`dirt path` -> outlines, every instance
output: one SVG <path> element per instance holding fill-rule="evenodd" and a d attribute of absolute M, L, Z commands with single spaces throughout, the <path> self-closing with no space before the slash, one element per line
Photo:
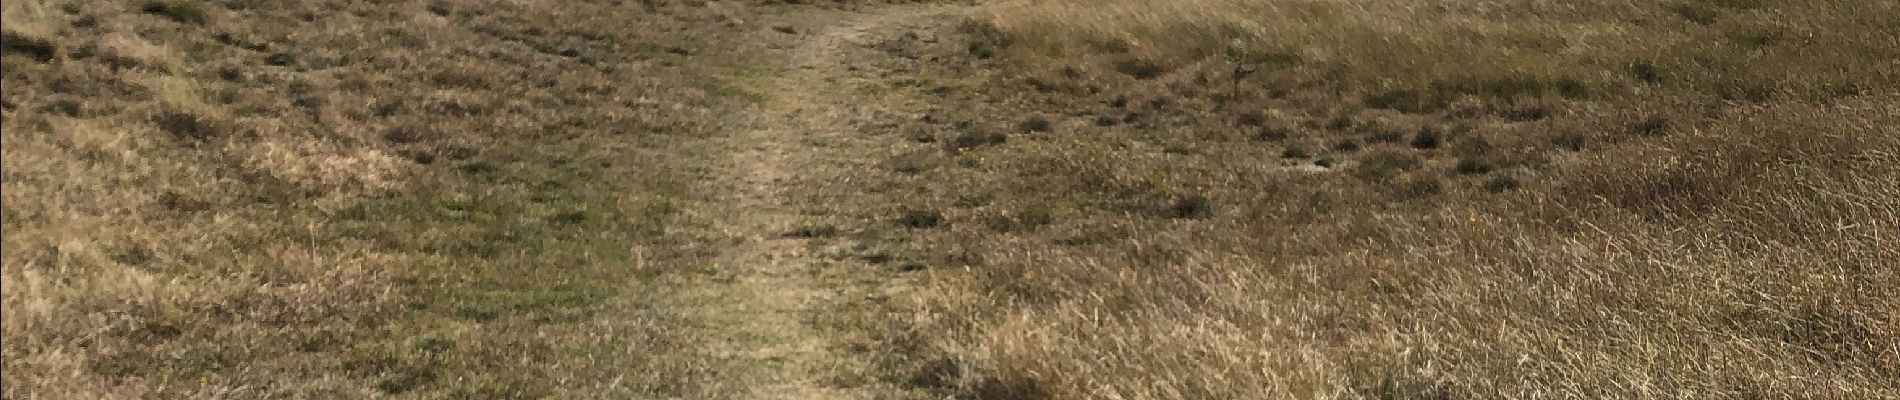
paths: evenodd
<path fill-rule="evenodd" d="M 821 322 L 849 309 L 852 300 L 904 290 L 907 285 L 895 274 L 858 258 L 829 256 L 843 243 L 787 234 L 801 227 L 819 226 L 809 210 L 828 206 L 825 199 L 811 197 L 816 186 L 850 179 L 853 169 L 874 163 L 884 143 L 853 128 L 853 121 L 880 104 L 855 97 L 846 89 L 853 82 L 878 79 L 855 65 L 880 55 L 862 45 L 870 34 L 934 23 L 955 10 L 943 7 L 893 6 L 858 12 L 818 11 L 782 17 L 798 30 L 797 42 L 760 55 L 770 70 L 743 90 L 754 91 L 763 101 L 737 118 L 732 134 L 707 140 L 700 151 L 716 161 L 707 172 L 708 198 L 692 213 L 706 223 L 700 236 L 714 254 L 701 273 L 687 274 L 675 285 L 681 314 L 692 320 L 699 355 L 721 372 L 700 391 L 724 397 L 766 399 L 860 399 L 915 398 L 923 395 L 882 381 L 871 359 L 851 351 L 847 339 L 861 335 Z M 787 40 L 770 36 L 761 40 Z"/>

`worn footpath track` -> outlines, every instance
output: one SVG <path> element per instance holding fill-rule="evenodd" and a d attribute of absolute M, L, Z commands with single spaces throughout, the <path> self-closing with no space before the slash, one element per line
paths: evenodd
<path fill-rule="evenodd" d="M 739 89 L 752 93 L 759 102 L 730 118 L 730 133 L 688 145 L 712 164 L 703 171 L 702 199 L 690 213 L 696 222 L 695 244 L 710 254 L 694 273 L 676 274 L 671 305 L 688 323 L 683 334 L 695 338 L 691 358 L 705 361 L 719 376 L 706 378 L 696 391 L 722 397 L 765 399 L 856 399 L 919 398 L 926 394 L 883 379 L 875 360 L 850 344 L 867 334 L 830 321 L 851 318 L 845 314 L 869 312 L 856 304 L 867 298 L 886 299 L 909 288 L 900 274 L 855 257 L 839 257 L 848 245 L 830 232 L 795 234 L 799 229 L 833 229 L 819 220 L 853 219 L 849 212 L 830 213 L 838 198 L 865 195 L 827 192 L 823 187 L 852 186 L 854 175 L 874 167 L 889 138 L 864 132 L 857 123 L 903 104 L 866 99 L 849 89 L 856 83 L 882 79 L 860 65 L 891 57 L 867 48 L 866 42 L 899 29 L 944 29 L 958 10 L 944 6 L 887 6 L 856 11 L 805 10 L 779 16 L 781 26 L 795 27 L 797 34 L 762 29 L 760 43 L 781 43 L 753 54 L 756 75 L 731 79 Z"/>

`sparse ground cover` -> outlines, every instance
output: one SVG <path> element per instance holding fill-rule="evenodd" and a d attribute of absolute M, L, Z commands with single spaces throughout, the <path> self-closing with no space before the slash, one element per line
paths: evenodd
<path fill-rule="evenodd" d="M 694 185 L 668 157 L 673 143 L 714 134 L 729 98 L 686 84 L 704 71 L 685 67 L 717 31 L 687 38 L 682 30 L 730 11 L 674 5 L 618 6 L 601 3 L 436 2 L 70 1 L 25 0 L 5 2 L 4 398 L 492 398 L 690 396 L 709 364 L 692 362 L 682 315 L 651 306 L 666 294 L 650 283 L 692 257 L 674 233 L 697 224 L 682 216 Z"/>
<path fill-rule="evenodd" d="M 456 1 L 302 3 L 36 0 L 4 3 L 4 398 L 1891 398 L 1900 397 L 1900 271 L 1900 59 L 1900 11 L 1892 3 L 1735 1 L 1621 2 L 1266 0 L 989 2 L 985 3 Z"/>
<path fill-rule="evenodd" d="M 946 358 L 920 369 L 934 380 L 990 398 L 1891 398 L 1900 396 L 1900 297 L 1886 288 L 1900 284 L 1900 162 L 1897 7 L 1880 2 L 1329 1 L 1051 1 L 990 3 L 962 29 L 971 42 L 922 48 L 969 55 L 983 74 L 959 82 L 920 129 L 1006 135 L 932 155 L 941 163 L 916 174 L 909 206 L 942 212 L 944 228 L 927 234 L 937 249 L 920 331 Z"/>

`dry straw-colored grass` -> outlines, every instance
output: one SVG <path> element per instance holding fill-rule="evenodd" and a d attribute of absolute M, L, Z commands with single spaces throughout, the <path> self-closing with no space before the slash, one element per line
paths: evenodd
<path fill-rule="evenodd" d="M 693 365 L 657 349 L 678 349 L 663 311 L 644 308 L 643 279 L 671 257 L 659 239 L 679 190 L 653 150 L 677 135 L 699 135 L 718 100 L 680 84 L 688 72 L 641 61 L 672 56 L 658 50 L 685 42 L 675 15 L 703 12 L 667 6 L 655 11 L 582 3 L 553 6 L 480 1 L 340 2 L 10 0 L 4 3 L 4 155 L 0 341 L 4 344 L 2 397 L 25 399 L 180 398 L 523 398 L 597 396 L 686 396 Z M 653 48 L 620 50 L 617 43 L 648 43 Z M 666 98 L 664 107 L 626 100 Z"/>
<path fill-rule="evenodd" d="M 935 273 L 920 332 L 958 366 L 958 386 L 989 398 L 1857 398 L 1900 398 L 1900 313 L 1900 212 L 1900 25 L 1900 8 L 1889 2 L 1682 1 L 1634 2 L 1262 0 L 1142 1 L 999 1 L 965 29 L 978 37 L 969 50 L 1005 70 L 987 85 L 1028 85 L 1021 91 L 960 105 L 985 118 L 1024 118 L 1012 108 L 1033 107 L 1064 116 L 1054 133 L 986 149 L 959 164 L 922 173 L 952 229 L 933 240 L 951 268 Z M 1204 198 L 1208 212 L 1181 213 L 1187 198 Z"/>

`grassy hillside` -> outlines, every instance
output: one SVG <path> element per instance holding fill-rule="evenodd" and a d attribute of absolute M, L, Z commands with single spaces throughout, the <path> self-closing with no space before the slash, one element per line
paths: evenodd
<path fill-rule="evenodd" d="M 674 32 L 712 18 L 716 10 L 666 5 L 658 8 L 579 2 L 552 7 L 532 2 L 18 1 L 4 3 L 4 398 L 367 398 L 390 395 L 435 398 L 518 398 L 682 394 L 696 365 L 668 358 L 680 339 L 668 333 L 667 312 L 639 306 L 653 291 L 644 280 L 674 258 L 663 234 L 673 223 L 682 186 L 662 150 L 669 141 L 707 133 L 707 117 L 725 102 L 679 66 L 700 43 Z"/>
<path fill-rule="evenodd" d="M 947 228 L 929 234 L 939 262 L 915 337 L 943 354 L 919 378 L 999 398 L 1900 398 L 1900 294 L 1900 211 L 1900 16 L 1892 2 L 1679 1 L 1637 2 L 1262 0 L 1138 1 L 995 1 L 963 28 L 970 41 L 941 54 L 972 59 L 980 73 L 958 81 L 917 129 L 944 130 L 958 139 L 902 163 L 923 195 L 904 201 L 915 208 L 941 210 Z"/>
<path fill-rule="evenodd" d="M 1900 257 L 1900 25 L 1900 6 L 1890 1 L 1626 0 L 1050 0 L 887 6 L 904 1 L 341 1 L 9 0 L 0 5 L 0 248 L 0 398 L 497 398 L 960 397 L 998 399 L 1900 398 Z"/>

